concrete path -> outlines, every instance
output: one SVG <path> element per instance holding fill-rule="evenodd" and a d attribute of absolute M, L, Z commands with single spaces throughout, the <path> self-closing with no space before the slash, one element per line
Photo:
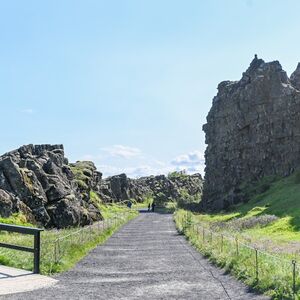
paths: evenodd
<path fill-rule="evenodd" d="M 48 287 L 54 285 L 58 281 L 50 277 L 44 276 L 27 271 L 0 265 L 0 295 L 5 295 L 14 293 L 18 293 L 31 291 L 37 289 Z"/>
<path fill-rule="evenodd" d="M 71 270 L 56 277 L 59 281 L 55 286 L 26 293 L 7 295 L 3 299 L 107 299 L 173 299 L 212 299 L 248 299 L 261 300 L 269 298 L 250 293 L 245 286 L 228 275 L 224 275 L 222 271 L 214 267 L 186 242 L 183 236 L 178 235 L 172 220 L 172 215 L 152 213 L 143 213 L 138 217 L 131 221 L 115 234 L 103 245 L 95 249 Z"/>

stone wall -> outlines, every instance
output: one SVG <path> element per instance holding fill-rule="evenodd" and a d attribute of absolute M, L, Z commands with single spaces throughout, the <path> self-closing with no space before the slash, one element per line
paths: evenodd
<path fill-rule="evenodd" d="M 220 210 L 244 200 L 241 188 L 242 183 L 252 183 L 266 176 L 275 175 L 284 176 L 288 175 L 300 166 L 300 63 L 290 79 L 278 61 L 266 63 L 261 59 L 255 57 L 250 66 L 239 81 L 224 81 L 218 85 L 218 94 L 214 97 L 212 107 L 207 117 L 207 123 L 203 126 L 206 136 L 207 149 L 205 154 L 206 164 L 204 191 L 201 208 L 205 210 Z"/>

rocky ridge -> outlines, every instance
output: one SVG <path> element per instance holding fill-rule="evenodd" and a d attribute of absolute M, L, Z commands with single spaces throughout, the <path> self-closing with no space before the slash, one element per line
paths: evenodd
<path fill-rule="evenodd" d="M 1 216 L 6 217 L 10 216 L 13 212 L 21 212 L 27 217 L 30 222 L 39 223 L 47 227 L 55 227 L 60 228 L 69 226 L 90 224 L 94 221 L 101 219 L 101 215 L 98 209 L 87 199 L 83 198 L 79 188 L 74 179 L 74 175 L 68 165 L 68 161 L 64 156 L 64 150 L 62 145 L 28 145 L 7 153 L 0 157 L 0 210 Z"/>
<path fill-rule="evenodd" d="M 205 155 L 206 160 L 205 181 L 201 208 L 205 210 L 220 210 L 242 201 L 247 201 L 243 192 L 243 185 L 251 184 L 266 176 L 287 176 L 300 166 L 300 63 L 294 73 L 289 78 L 278 61 L 269 62 L 267 63 L 255 56 L 249 67 L 239 81 L 223 81 L 218 86 L 218 94 L 214 97 L 212 107 L 207 117 L 207 122 L 203 127 L 206 137 L 207 148 Z"/>
<path fill-rule="evenodd" d="M 130 199 L 134 199 L 139 202 L 142 202 L 145 198 L 150 197 L 159 204 L 171 200 L 177 200 L 185 195 L 197 197 L 199 202 L 202 194 L 202 188 L 203 182 L 201 174 L 188 175 L 181 173 L 175 173 L 168 176 L 162 175 L 142 177 L 137 179 L 132 179 L 127 177 L 126 174 L 122 174 L 106 178 L 102 182 L 98 190 L 100 197 L 106 201 L 118 202 Z"/>
<path fill-rule="evenodd" d="M 192 176 L 185 175 L 177 178 L 169 178 L 163 175 L 146 177 L 138 179 L 131 179 L 122 174 L 103 179 L 101 172 L 98 172 L 93 162 L 81 161 L 70 164 L 64 154 L 63 145 L 28 145 L 0 156 L 0 215 L 7 218 L 14 213 L 23 213 L 29 222 L 39 224 L 45 227 L 51 227 L 62 228 L 72 226 L 85 226 L 103 218 L 99 209 L 100 203 L 111 202 L 120 202 L 131 199 L 141 201 L 147 197 L 152 196 L 158 201 L 157 195 L 165 201 L 169 199 L 176 199 L 184 189 L 187 194 L 198 195 L 202 190 L 202 179 L 200 173 Z"/>

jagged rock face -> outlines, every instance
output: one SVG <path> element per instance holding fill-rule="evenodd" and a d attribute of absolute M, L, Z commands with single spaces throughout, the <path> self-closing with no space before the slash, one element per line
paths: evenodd
<path fill-rule="evenodd" d="M 29 222 L 40 224 L 46 227 L 53 227 L 62 228 L 79 225 L 86 225 L 102 218 L 99 208 L 100 202 L 121 202 L 125 200 L 134 199 L 141 202 L 148 196 L 153 196 L 155 200 L 159 198 L 163 201 L 178 198 L 183 189 L 190 195 L 200 194 L 202 190 L 202 179 L 200 174 L 170 178 L 163 175 L 145 177 L 138 179 L 131 179 L 122 174 L 102 179 L 102 174 L 98 172 L 93 162 L 85 161 L 79 161 L 69 164 L 64 155 L 63 145 L 28 145 L 0 156 L 0 216 L 7 217 L 14 213 L 23 213 Z"/>
<path fill-rule="evenodd" d="M 274 175 L 284 176 L 290 174 L 296 168 L 300 166 L 300 64 L 289 79 L 278 61 L 267 63 L 260 59 L 255 58 L 248 69 L 243 75 L 241 80 L 235 82 L 227 81 L 219 83 L 217 96 L 213 100 L 213 105 L 207 117 L 207 123 L 203 126 L 206 136 L 207 149 L 205 154 L 206 165 L 204 189 L 201 207 L 206 210 L 220 210 L 233 204 L 244 200 L 241 191 L 241 184 L 253 182 L 265 176 Z"/>
<path fill-rule="evenodd" d="M 96 208 L 91 206 L 88 199 L 83 199 L 78 186 L 74 180 L 74 175 L 69 166 L 67 160 L 64 156 L 64 150 L 62 145 L 28 145 L 8 153 L 0 157 L 0 211 L 1 215 L 7 217 L 15 212 L 22 212 L 27 216 L 29 221 L 39 223 L 46 227 L 56 227 L 60 228 L 69 226 L 89 224 L 96 220 L 101 219 L 101 215 L 99 211 L 95 213 Z"/>
<path fill-rule="evenodd" d="M 179 177 L 169 178 L 164 175 L 141 177 L 143 178 L 133 179 L 129 178 L 124 174 L 109 177 L 103 180 L 98 190 L 100 195 L 101 199 L 112 202 L 118 202 L 130 199 L 134 199 L 140 202 L 149 196 L 154 197 L 154 200 L 161 198 L 160 202 L 165 201 L 178 199 L 182 190 L 184 189 L 191 196 L 202 193 L 202 185 L 203 181 L 200 174 L 188 175 Z"/>
<path fill-rule="evenodd" d="M 75 163 L 70 163 L 69 166 L 74 175 L 74 179 L 76 183 L 81 196 L 82 196 L 83 200 L 87 201 L 88 202 L 90 198 L 90 192 L 93 191 L 98 192 L 100 185 L 101 187 L 102 177 L 102 173 L 98 171 L 96 167 L 93 162 L 89 161 L 78 161 Z"/>
<path fill-rule="evenodd" d="M 118 175 L 112 176 L 103 180 L 98 188 L 98 191 L 101 199 L 102 199 L 106 202 L 120 202 L 125 200 L 134 199 L 138 201 L 142 201 L 143 199 L 150 191 L 148 187 L 142 184 L 137 180 L 128 178 L 126 174 L 122 174 Z"/>

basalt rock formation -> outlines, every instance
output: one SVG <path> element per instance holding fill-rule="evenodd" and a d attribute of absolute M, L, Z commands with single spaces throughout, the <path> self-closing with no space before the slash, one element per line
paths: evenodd
<path fill-rule="evenodd" d="M 129 178 L 124 174 L 109 177 L 103 180 L 98 190 L 100 195 L 100 198 L 106 201 L 118 202 L 130 199 L 134 199 L 139 202 L 143 201 L 146 197 L 153 197 L 156 202 L 165 202 L 169 200 L 178 200 L 182 195 L 183 190 L 188 196 L 201 196 L 203 182 L 201 174 L 188 175 L 177 173 L 173 176 L 167 176 L 163 175 L 142 177 L 137 179 L 133 179 Z"/>
<path fill-rule="evenodd" d="M 38 223 L 46 227 L 55 227 L 60 228 L 77 225 L 84 225 L 92 223 L 93 221 L 101 219 L 101 212 L 89 201 L 89 197 L 83 197 L 80 188 L 74 179 L 74 174 L 68 165 L 68 161 L 64 156 L 64 150 L 62 145 L 28 145 L 7 153 L 0 157 L 0 215 L 7 217 L 16 212 L 21 212 L 26 215 L 29 221 L 34 223 Z"/>
<path fill-rule="evenodd" d="M 179 174 L 170 178 L 163 175 L 146 177 L 138 179 L 130 179 L 124 174 L 117 175 L 103 179 L 102 173 L 98 172 L 93 162 L 85 161 L 79 161 L 70 164 L 64 155 L 64 149 L 62 145 L 28 145 L 0 156 L 0 216 L 8 217 L 15 213 L 23 213 L 29 222 L 48 227 L 64 228 L 77 225 L 81 226 L 89 224 L 102 218 L 99 208 L 101 203 L 121 202 L 132 198 L 139 202 L 150 196 L 156 200 L 167 201 L 171 199 L 177 199 L 185 191 L 184 195 L 199 196 L 202 191 L 202 179 L 200 174 L 191 175 Z"/>
<path fill-rule="evenodd" d="M 212 107 L 207 117 L 207 123 L 203 126 L 206 136 L 207 149 L 205 154 L 206 162 L 205 182 L 201 207 L 205 210 L 220 210 L 242 201 L 248 201 L 244 197 L 242 188 L 244 184 L 251 184 L 264 177 L 276 175 L 287 176 L 300 166 L 300 63 L 294 73 L 289 78 L 278 61 L 266 63 L 261 59 L 255 57 L 250 66 L 239 81 L 224 81 L 219 84 L 217 96 L 214 97 Z"/>

